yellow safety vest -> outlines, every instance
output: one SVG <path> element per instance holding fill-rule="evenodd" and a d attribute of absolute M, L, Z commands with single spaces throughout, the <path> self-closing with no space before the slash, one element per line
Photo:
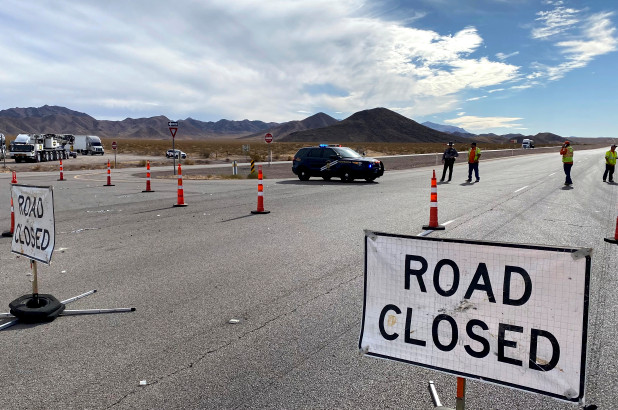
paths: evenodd
<path fill-rule="evenodd" d="M 563 154 L 562 162 L 565 163 L 572 163 L 573 161 L 573 148 L 570 146 L 569 146 L 566 148 L 567 152 L 564 156 Z"/>
<path fill-rule="evenodd" d="M 481 155 L 481 151 L 480 148 L 477 147 L 475 153 L 474 159 L 473 160 L 474 162 L 478 162 L 479 156 Z M 471 147 L 469 150 L 468 148 L 468 162 L 469 160 L 471 151 L 472 151 Z"/>
<path fill-rule="evenodd" d="M 611 151 L 607 151 L 606 156 L 605 154 L 606 163 L 609 165 L 615 165 L 617 160 L 618 152 L 609 150 Z"/>

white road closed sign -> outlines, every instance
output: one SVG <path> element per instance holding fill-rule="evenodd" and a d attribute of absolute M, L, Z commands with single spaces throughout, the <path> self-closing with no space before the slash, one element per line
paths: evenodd
<path fill-rule="evenodd" d="M 366 355 L 399 361 L 461 376 L 500 384 L 573 402 L 579 401 L 584 395 L 585 368 L 590 270 L 590 249 L 579 249 L 394 235 L 367 231 L 365 238 L 365 296 L 359 348 Z"/>
<path fill-rule="evenodd" d="M 11 193 L 14 203 L 15 226 L 11 248 L 12 252 L 46 264 L 50 264 L 55 243 L 55 225 L 53 191 L 52 187 L 44 187 L 20 185 L 11 185 Z"/>

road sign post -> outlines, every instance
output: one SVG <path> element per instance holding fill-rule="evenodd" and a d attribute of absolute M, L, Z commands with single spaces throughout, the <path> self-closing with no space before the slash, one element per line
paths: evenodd
<path fill-rule="evenodd" d="M 175 144 L 175 136 L 177 132 L 178 128 L 178 122 L 174 121 L 168 121 L 168 125 L 170 132 L 172 136 L 173 144 L 172 148 L 173 150 L 173 170 L 175 176 L 176 174 L 176 166 L 175 161 L 176 157 Z"/>
<path fill-rule="evenodd" d="M 267 133 L 265 136 L 265 141 L 266 143 L 270 144 L 273 140 L 273 137 L 271 133 Z M 272 152 L 270 146 L 269 144 L 269 146 L 269 152 L 268 156 L 269 160 L 269 166 L 271 165 L 272 157 Z"/>
<path fill-rule="evenodd" d="M 117 145 L 116 141 L 113 141 L 112 144 L 112 148 L 114 152 L 114 167 L 116 170 L 117 166 L 116 155 L 117 149 Z"/>

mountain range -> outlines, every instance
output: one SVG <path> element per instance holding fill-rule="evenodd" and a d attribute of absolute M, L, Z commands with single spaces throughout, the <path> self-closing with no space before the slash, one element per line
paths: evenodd
<path fill-rule="evenodd" d="M 302 120 L 281 123 L 245 120 L 237 121 L 223 119 L 215 122 L 205 122 L 190 118 L 178 121 L 178 130 L 176 137 L 180 139 L 232 139 L 263 140 L 265 133 L 272 133 L 274 141 L 343 143 L 358 142 L 466 142 L 473 138 L 477 142 L 507 143 L 513 141 L 519 144 L 525 138 L 531 138 L 538 144 L 563 142 L 566 138 L 547 132 L 529 136 L 518 134 L 497 135 L 493 134 L 472 134 L 462 128 L 428 122 L 421 124 L 386 108 L 373 108 L 355 113 L 346 119 L 338 120 L 324 113 L 318 113 Z M 0 110 L 0 131 L 8 136 L 12 136 L 22 133 L 66 133 L 80 135 L 96 135 L 109 138 L 169 139 L 168 118 L 164 115 L 147 118 L 127 118 L 120 121 L 98 120 L 87 114 L 63 107 L 46 105 L 41 107 L 15 108 Z"/>

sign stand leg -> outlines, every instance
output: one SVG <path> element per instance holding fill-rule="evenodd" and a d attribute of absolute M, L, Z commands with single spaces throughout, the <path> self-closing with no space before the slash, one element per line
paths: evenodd
<path fill-rule="evenodd" d="M 74 310 L 63 310 L 56 316 L 84 315 L 93 314 L 119 313 L 128 312 L 132 312 L 137 309 L 133 307 L 131 308 L 98 309 Z M 20 322 L 20 317 L 16 316 L 11 313 L 0 313 L 0 318 L 17 318 L 1 325 L 0 326 L 0 331 L 8 328 Z M 85 297 L 93 294 L 97 292 L 95 289 L 65 300 L 59 303 L 63 306 Z M 40 321 L 30 320 L 30 318 L 26 318 L 25 323 L 35 323 L 44 321 L 48 322 L 54 319 L 55 317 L 50 320 L 49 318 L 42 318 Z"/>
<path fill-rule="evenodd" d="M 466 379 L 461 377 L 457 377 L 457 387 L 456 406 L 456 410 L 465 410 L 465 391 Z"/>

